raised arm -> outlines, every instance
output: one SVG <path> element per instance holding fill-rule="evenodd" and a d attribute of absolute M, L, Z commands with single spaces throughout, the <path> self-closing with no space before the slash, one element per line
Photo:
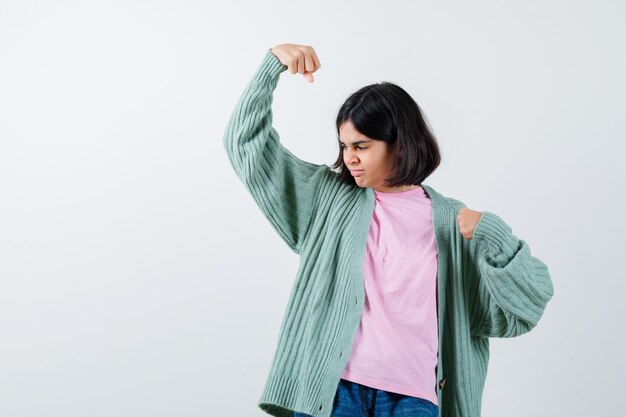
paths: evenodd
<path fill-rule="evenodd" d="M 240 179 L 249 191 L 262 212 L 285 242 L 294 252 L 299 253 L 312 216 L 316 193 L 328 167 L 307 162 L 296 157 L 280 143 L 278 133 L 272 126 L 272 112 L 271 107 L 273 96 L 280 74 L 288 68 L 268 49 L 258 69 L 242 93 L 230 118 L 223 137 L 223 144 L 231 164 Z M 278 48 L 279 52 L 284 53 L 286 49 Z"/>

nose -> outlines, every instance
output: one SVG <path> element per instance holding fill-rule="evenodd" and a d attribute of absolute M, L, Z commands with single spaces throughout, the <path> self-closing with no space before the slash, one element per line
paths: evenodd
<path fill-rule="evenodd" d="M 344 160 L 347 165 L 352 165 L 356 163 L 358 163 L 358 158 L 356 153 L 348 150 L 344 149 Z"/>

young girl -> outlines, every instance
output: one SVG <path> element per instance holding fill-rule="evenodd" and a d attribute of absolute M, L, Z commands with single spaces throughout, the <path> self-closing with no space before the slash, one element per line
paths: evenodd
<path fill-rule="evenodd" d="M 296 157 L 280 143 L 278 133 L 272 126 L 271 102 L 281 72 L 301 73 L 310 83 L 321 64 L 312 46 L 283 44 L 270 48 L 236 105 L 222 139 L 231 164 L 267 219 L 288 246 L 300 256 L 300 265 L 283 319 L 270 373 L 258 404 L 267 413 L 277 417 L 387 416 L 479 416 L 489 354 L 489 337 L 512 337 L 529 332 L 537 324 L 554 292 L 547 266 L 531 254 L 528 244 L 514 236 L 510 227 L 494 212 L 469 210 L 461 201 L 443 195 L 422 182 L 440 165 L 439 148 L 415 101 L 399 86 L 386 82 L 365 86 L 350 96 L 340 108 L 336 122 L 340 155 L 332 167 L 306 162 Z"/>

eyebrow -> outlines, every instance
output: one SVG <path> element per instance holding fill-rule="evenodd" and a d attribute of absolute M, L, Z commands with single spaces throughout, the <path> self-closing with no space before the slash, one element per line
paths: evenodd
<path fill-rule="evenodd" d="M 356 145 L 364 143 L 368 143 L 372 141 L 367 139 L 365 140 L 361 140 L 352 142 L 351 145 Z M 339 138 L 338 141 L 342 144 L 344 144 Z"/>

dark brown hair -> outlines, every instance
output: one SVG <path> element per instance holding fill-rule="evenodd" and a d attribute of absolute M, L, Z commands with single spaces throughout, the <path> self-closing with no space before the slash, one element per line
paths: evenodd
<path fill-rule="evenodd" d="M 339 140 L 339 128 L 348 119 L 360 133 L 372 139 L 384 141 L 388 143 L 397 163 L 389 178 L 386 178 L 386 185 L 390 187 L 401 185 L 419 185 L 440 165 L 441 157 L 437 141 L 428 126 L 417 103 L 404 89 L 390 82 L 383 82 L 364 86 L 348 97 L 339 110 L 336 120 L 337 138 L 339 150 L 338 160 L 330 167 L 337 171 L 341 180 L 352 185 L 357 184 L 343 160 L 343 149 Z"/>

